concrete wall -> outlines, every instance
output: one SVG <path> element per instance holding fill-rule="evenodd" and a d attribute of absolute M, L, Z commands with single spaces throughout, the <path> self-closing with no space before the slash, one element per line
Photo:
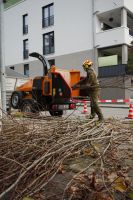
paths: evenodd
<path fill-rule="evenodd" d="M 127 89 L 125 91 L 125 88 L 127 88 L 131 89 L 131 76 L 124 76 L 126 77 L 118 76 L 120 77 L 115 77 L 99 78 L 99 79 L 101 87 L 101 97 L 99 98 L 104 99 L 127 99 L 132 97 L 132 91 L 131 91 Z"/>
<path fill-rule="evenodd" d="M 22 63 L 18 63 L 20 64 L 16 64 L 14 70 L 19 73 L 24 75 L 24 64 Z"/>
<path fill-rule="evenodd" d="M 92 58 L 93 56 L 93 51 L 83 51 L 81 52 L 75 53 L 63 55 L 61 56 L 54 57 L 55 59 L 55 66 L 59 68 L 66 69 L 72 69 L 79 70 L 81 71 L 81 75 L 85 75 L 85 73 L 82 67 L 82 64 L 85 59 Z M 29 65 L 29 71 L 30 77 L 41 76 L 43 75 L 43 66 L 41 62 L 37 60 L 29 62 L 28 61 Z M 24 74 L 24 70 L 23 63 L 15 65 L 15 71 L 20 72 L 18 73 Z"/>
<path fill-rule="evenodd" d="M 76 53 L 70 54 L 59 56 L 58 55 L 55 59 L 55 62 L 56 66 L 57 66 L 64 69 L 71 69 L 80 70 L 81 74 L 81 75 L 85 75 L 85 73 L 82 67 L 82 65 L 83 61 L 89 58 L 92 58 L 93 56 L 93 51 L 89 50 L 91 51 L 84 51 Z"/>
<path fill-rule="evenodd" d="M 124 89 L 114 88 L 102 88 L 101 90 L 100 99 L 110 100 L 115 99 L 125 99 L 125 90 Z"/>
<path fill-rule="evenodd" d="M 125 97 L 127 98 L 130 97 L 128 98 L 133 98 L 133 87 L 131 87 L 131 81 L 133 77 L 133 76 L 126 76 L 125 79 L 125 88 L 127 88 L 125 91 Z"/>
<path fill-rule="evenodd" d="M 37 60 L 29 62 L 26 63 L 29 64 L 29 73 L 30 77 L 41 76 L 43 75 L 43 67 L 41 62 Z M 21 64 L 19 64 L 15 65 L 15 71 L 20 72 L 18 73 L 24 74 L 24 66 L 22 62 Z"/>

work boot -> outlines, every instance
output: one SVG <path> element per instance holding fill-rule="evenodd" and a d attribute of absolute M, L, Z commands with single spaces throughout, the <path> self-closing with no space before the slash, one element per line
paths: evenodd
<path fill-rule="evenodd" d="M 98 117 L 98 121 L 102 122 L 103 120 L 104 122 L 104 118 L 102 113 L 100 109 L 98 113 L 97 112 Z"/>
<path fill-rule="evenodd" d="M 104 120 L 103 116 L 102 118 L 101 116 L 98 120 L 99 122 L 103 122 Z"/>
<path fill-rule="evenodd" d="M 95 115 L 92 115 L 92 113 L 89 117 L 89 119 L 91 119 L 95 118 Z"/>

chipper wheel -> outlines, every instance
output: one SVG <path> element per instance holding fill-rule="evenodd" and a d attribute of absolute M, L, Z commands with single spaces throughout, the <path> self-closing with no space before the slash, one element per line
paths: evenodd
<path fill-rule="evenodd" d="M 11 102 L 11 107 L 15 108 L 13 109 L 18 109 L 20 106 L 22 101 L 23 95 L 23 93 L 18 91 L 16 91 L 12 93 L 11 97 L 11 101 L 10 104 Z"/>
<path fill-rule="evenodd" d="M 30 100 L 31 99 L 25 100 L 27 99 L 23 100 L 22 104 L 21 105 L 21 113 L 22 111 L 25 115 L 30 114 L 32 115 L 34 112 L 35 115 L 39 115 L 39 109 L 38 111 L 37 106 L 32 99 Z"/>
<path fill-rule="evenodd" d="M 59 111 L 49 111 L 50 115 L 52 116 L 56 116 L 61 117 L 63 115 L 63 111 L 61 110 Z"/>

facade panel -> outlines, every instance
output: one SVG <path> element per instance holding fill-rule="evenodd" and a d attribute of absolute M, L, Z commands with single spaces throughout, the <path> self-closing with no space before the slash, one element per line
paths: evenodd
<path fill-rule="evenodd" d="M 92 31 L 93 33 L 92 26 L 92 1 L 84 0 L 77 0 L 66 0 L 68 1 L 61 0 L 57 0 L 59 1 L 55 1 L 55 39 L 56 37 L 55 44 L 55 48 L 56 56 L 72 53 L 86 50 L 94 48 L 93 47 L 93 42 Z"/>

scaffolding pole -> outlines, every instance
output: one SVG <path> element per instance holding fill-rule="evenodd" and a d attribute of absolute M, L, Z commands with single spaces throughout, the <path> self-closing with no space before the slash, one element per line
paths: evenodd
<path fill-rule="evenodd" d="M 3 111 L 1 115 L 6 112 L 6 86 L 5 71 L 4 55 L 4 2 L 6 1 L 0 0 L 0 74 L 1 90 L 1 103 L 2 109 Z"/>

